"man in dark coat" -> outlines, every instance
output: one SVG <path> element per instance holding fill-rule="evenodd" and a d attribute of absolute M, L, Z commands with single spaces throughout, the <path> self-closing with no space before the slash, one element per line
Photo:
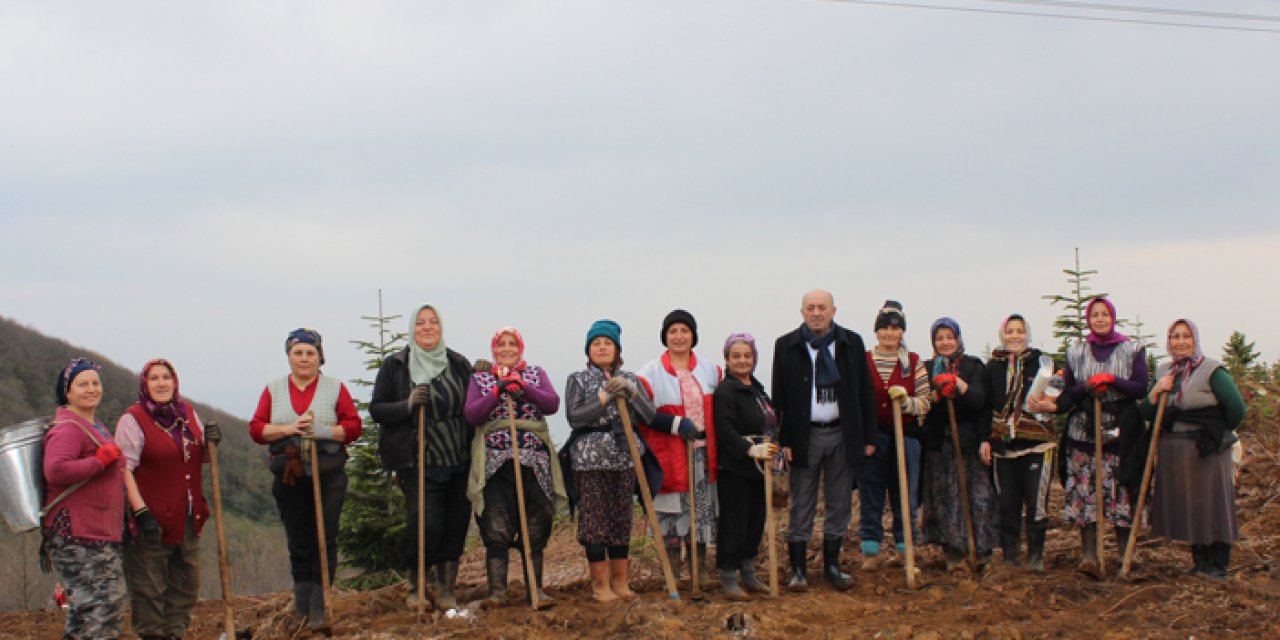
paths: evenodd
<path fill-rule="evenodd" d="M 875 402 L 864 342 L 859 335 L 832 322 L 836 311 L 831 293 L 816 289 L 804 295 L 801 310 L 804 323 L 775 342 L 772 378 L 773 398 L 780 422 L 780 441 L 791 468 L 790 484 L 791 498 L 790 525 L 787 537 L 792 568 L 789 590 L 807 590 L 806 551 L 813 528 L 819 484 L 823 486 L 825 496 L 823 577 L 840 591 L 852 587 L 852 578 L 840 570 L 839 553 L 851 520 L 852 493 L 857 465 L 875 450 L 864 436 L 864 429 L 875 429 Z"/>

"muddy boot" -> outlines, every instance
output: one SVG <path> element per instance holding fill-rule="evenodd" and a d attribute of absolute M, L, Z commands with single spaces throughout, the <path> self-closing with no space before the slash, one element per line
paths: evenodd
<path fill-rule="evenodd" d="M 544 557 L 542 549 L 532 551 L 532 564 L 535 575 L 532 582 L 526 582 L 530 585 L 530 591 L 536 588 L 540 609 L 549 608 L 555 604 L 554 599 L 548 595 L 543 590 L 543 563 Z"/>
<path fill-rule="evenodd" d="M 1233 544 L 1218 542 L 1207 545 L 1207 564 L 1203 575 L 1211 580 L 1220 582 L 1226 580 L 1229 574 L 1230 559 Z"/>
<path fill-rule="evenodd" d="M 965 553 L 958 548 L 948 546 L 944 546 L 945 567 L 947 572 L 955 571 L 963 567 L 965 560 Z"/>
<path fill-rule="evenodd" d="M 1081 529 L 1081 536 L 1083 551 L 1081 562 L 1078 566 L 1078 571 L 1086 574 L 1096 579 L 1101 579 L 1101 575 L 1099 561 L 1096 551 L 1097 535 L 1097 523 L 1090 523 Z"/>
<path fill-rule="evenodd" d="M 841 570 L 839 557 L 842 543 L 842 538 L 825 538 L 823 542 L 823 575 L 826 581 L 834 588 L 840 591 L 848 590 L 853 584 L 852 578 Z"/>
<path fill-rule="evenodd" d="M 788 547 L 791 566 L 791 576 L 788 586 L 788 590 L 794 592 L 806 592 L 808 588 L 806 568 L 807 541 L 794 541 L 788 543 Z"/>
<path fill-rule="evenodd" d="M 710 588 L 713 584 L 712 573 L 716 570 L 710 560 L 706 543 L 698 543 L 697 545 L 699 572 L 699 588 L 704 591 Z"/>
<path fill-rule="evenodd" d="M 295 583 L 293 588 L 294 598 L 294 610 L 293 615 L 294 621 L 299 627 L 305 623 L 309 617 L 310 611 L 311 594 L 315 586 L 313 582 L 307 581 Z"/>
<path fill-rule="evenodd" d="M 1204 574 L 1209 569 L 1209 545 L 1202 545 L 1194 544 L 1190 546 L 1193 560 L 1193 566 L 1185 572 L 1186 575 L 1193 576 Z"/>
<path fill-rule="evenodd" d="M 863 557 L 861 569 L 865 571 L 869 571 L 878 568 L 880 561 L 880 553 L 881 549 L 880 542 L 875 540 L 861 540 L 860 549 Z"/>
<path fill-rule="evenodd" d="M 457 608 L 457 601 L 454 593 L 459 565 L 458 560 L 454 560 L 439 563 L 436 568 L 436 605 L 442 612 Z"/>
<path fill-rule="evenodd" d="M 311 592 L 310 611 L 307 627 L 314 633 L 319 633 L 326 636 L 330 636 L 332 632 L 331 628 L 327 620 L 324 601 L 325 590 L 318 583 Z"/>
<path fill-rule="evenodd" d="M 1131 532 L 1131 528 L 1121 527 L 1116 526 L 1115 530 L 1117 538 L 1118 559 L 1123 560 L 1126 553 Z"/>
<path fill-rule="evenodd" d="M 1027 533 L 1028 542 L 1027 547 L 1027 558 L 1026 567 L 1028 571 L 1039 573 L 1044 571 L 1045 567 L 1043 554 L 1046 535 L 1046 529 L 1030 529 Z"/>
<path fill-rule="evenodd" d="M 673 545 L 670 540 L 666 546 L 666 551 L 673 578 L 676 583 L 679 583 L 681 576 L 682 554 L 683 544 L 678 542 Z"/>
<path fill-rule="evenodd" d="M 610 575 L 610 587 L 613 593 L 618 597 L 624 599 L 630 599 L 635 597 L 635 593 L 631 590 L 629 586 L 631 575 L 631 560 L 628 558 L 615 559 L 608 560 Z"/>
<path fill-rule="evenodd" d="M 730 600 L 740 602 L 749 601 L 750 597 L 742 588 L 739 584 L 738 577 L 738 570 L 728 569 L 719 570 L 720 580 L 725 597 Z"/>
<path fill-rule="evenodd" d="M 757 578 L 755 571 L 754 559 L 750 558 L 744 558 L 741 563 L 740 568 L 740 584 L 747 592 L 764 593 L 768 592 L 768 587 Z"/>
<path fill-rule="evenodd" d="M 493 550 L 487 552 L 486 563 L 486 572 L 488 584 L 488 597 L 482 602 L 482 606 L 489 607 L 499 607 L 505 605 L 507 601 L 507 593 L 509 558 L 505 550 L 500 554 Z"/>
<path fill-rule="evenodd" d="M 617 595 L 612 591 L 610 576 L 611 570 L 609 561 L 589 562 L 589 573 L 592 586 L 592 594 L 594 599 L 598 602 L 610 602 L 618 599 Z"/>
<path fill-rule="evenodd" d="M 1020 557 L 1021 553 L 1019 536 L 1007 534 L 1001 534 L 1001 544 L 1003 551 L 1003 563 L 1010 566 L 1017 566 L 1020 562 Z M 1028 538 L 1030 538 L 1030 532 L 1028 532 Z"/>

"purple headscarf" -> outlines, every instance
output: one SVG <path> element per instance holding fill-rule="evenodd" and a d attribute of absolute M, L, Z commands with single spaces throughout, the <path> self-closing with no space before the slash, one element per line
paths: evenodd
<path fill-rule="evenodd" d="M 759 357 L 755 339 L 752 334 L 744 332 L 730 334 L 724 343 L 723 350 L 724 356 L 727 360 L 730 347 L 734 344 L 740 342 L 748 345 L 753 356 L 753 373 L 757 364 Z"/>
<path fill-rule="evenodd" d="M 1090 301 L 1086 308 L 1085 315 L 1086 322 L 1088 325 L 1088 318 L 1094 305 L 1099 304 L 1103 304 L 1109 311 L 1112 323 L 1110 331 L 1105 334 L 1099 334 L 1093 331 L 1090 325 L 1090 332 L 1086 339 L 1088 343 L 1099 346 L 1104 346 L 1116 344 L 1126 341 L 1128 337 L 1116 330 L 1116 325 L 1118 317 L 1115 307 L 1109 299 L 1101 297 Z"/>
<path fill-rule="evenodd" d="M 167 359 L 157 358 L 147 362 L 141 369 L 138 401 L 158 426 L 171 435 L 180 451 L 184 449 L 183 439 L 193 442 L 198 442 L 191 428 L 191 411 L 189 405 L 181 400 L 179 392 L 179 381 L 176 370 Z M 147 384 L 148 373 L 154 366 L 162 366 L 168 369 L 174 381 L 173 397 L 167 403 L 160 403 L 152 397 Z"/>

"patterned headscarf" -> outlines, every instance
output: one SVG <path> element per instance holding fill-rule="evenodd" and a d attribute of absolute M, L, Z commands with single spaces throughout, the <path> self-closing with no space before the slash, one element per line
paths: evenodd
<path fill-rule="evenodd" d="M 964 345 L 960 328 L 957 321 L 949 317 L 941 317 L 932 324 L 930 331 L 934 355 L 934 367 L 933 376 L 942 373 L 956 373 L 964 356 Z M 945 356 L 939 353 L 936 346 L 937 332 L 943 328 L 947 328 L 952 331 L 957 342 L 957 350 L 950 356 Z"/>
<path fill-rule="evenodd" d="M 1117 344 L 1128 340 L 1128 337 L 1116 330 L 1116 324 L 1118 317 L 1115 307 L 1109 299 L 1100 297 L 1093 300 L 1086 306 L 1085 319 L 1087 324 L 1093 306 L 1100 304 L 1104 305 L 1109 311 L 1112 320 L 1110 331 L 1105 334 L 1099 334 L 1093 331 L 1090 324 L 1090 332 L 1086 339 L 1091 344 L 1102 346 Z"/>
<path fill-rule="evenodd" d="M 437 378 L 448 366 L 447 351 L 445 344 L 443 329 L 443 320 L 438 310 L 432 305 L 426 304 L 418 308 L 412 315 L 409 322 L 410 339 L 409 344 L 409 371 L 411 380 L 416 384 L 427 384 Z M 428 350 L 418 345 L 412 337 L 415 330 L 418 316 L 424 311 L 430 309 L 436 316 L 440 326 L 440 339 L 435 348 Z"/>
<path fill-rule="evenodd" d="M 734 343 L 743 343 L 748 345 L 753 356 L 753 373 L 758 363 L 759 357 L 755 339 L 752 334 L 744 332 L 730 334 L 725 340 L 723 348 L 723 355 L 727 361 L 730 348 Z"/>
<path fill-rule="evenodd" d="M 101 367 L 85 358 L 78 357 L 71 360 L 60 373 L 56 381 L 55 394 L 56 401 L 59 406 L 68 406 L 68 391 L 75 378 L 81 373 L 87 371 L 101 372 Z"/>
<path fill-rule="evenodd" d="M 190 427 L 191 415 L 190 405 L 181 400 L 179 392 L 179 381 L 176 370 L 168 360 L 157 358 L 147 362 L 141 369 L 138 402 L 148 413 L 159 427 L 163 429 L 171 435 L 180 451 L 184 449 L 184 437 L 189 443 L 197 441 Z M 173 377 L 174 385 L 173 396 L 169 402 L 159 403 L 151 395 L 147 382 L 149 371 L 156 366 L 165 366 Z"/>
<path fill-rule="evenodd" d="M 1198 328 L 1191 320 L 1185 318 L 1176 320 L 1171 324 L 1167 332 L 1166 345 L 1166 352 L 1172 355 L 1172 333 L 1179 324 L 1185 324 L 1192 334 L 1194 341 L 1194 349 L 1192 354 L 1187 357 L 1175 359 L 1171 367 L 1170 372 L 1175 378 L 1183 381 L 1179 388 L 1175 401 L 1181 401 L 1185 382 L 1198 366 L 1204 362 L 1205 358 L 1201 346 Z"/>
<path fill-rule="evenodd" d="M 323 367 L 325 361 L 322 337 L 316 330 L 307 328 L 299 328 L 290 332 L 287 337 L 285 344 L 286 354 L 290 352 L 293 346 L 300 343 L 312 345 L 316 348 L 320 359 L 320 363 Z"/>
<path fill-rule="evenodd" d="M 496 351 L 499 341 L 503 335 L 508 334 L 512 335 L 516 339 L 518 349 L 517 358 L 517 363 L 511 368 L 510 373 L 518 373 L 524 370 L 528 366 L 523 357 L 525 345 L 522 335 L 516 328 L 508 326 L 500 329 L 495 333 L 491 340 L 491 353 L 494 359 L 494 367 L 496 371 L 498 367 Z"/>

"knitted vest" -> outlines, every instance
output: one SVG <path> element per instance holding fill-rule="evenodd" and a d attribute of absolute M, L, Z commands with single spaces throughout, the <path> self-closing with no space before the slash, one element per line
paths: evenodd
<path fill-rule="evenodd" d="M 895 366 L 889 380 L 885 381 L 878 373 L 873 352 L 867 350 L 866 355 L 869 370 L 876 396 L 877 404 L 876 408 L 877 420 L 880 425 L 893 425 L 893 414 L 888 393 L 888 389 L 893 386 L 901 386 L 905 388 L 909 396 L 914 396 L 916 391 L 915 384 L 914 372 L 919 362 L 919 355 L 913 352 L 909 352 L 909 372 L 903 372 L 900 360 Z M 902 418 L 904 426 L 916 424 L 916 415 L 903 413 Z"/>
<path fill-rule="evenodd" d="M 1206 357 L 1200 365 L 1194 369 L 1188 378 L 1175 380 L 1175 390 L 1169 394 L 1169 404 L 1185 411 L 1189 411 L 1217 405 L 1218 401 L 1212 390 L 1210 382 L 1213 373 L 1222 366 L 1220 362 Z M 1201 426 L 1188 423 L 1175 423 L 1171 431 L 1185 431 L 1198 430 Z M 1156 375 L 1157 379 L 1169 373 L 1171 363 L 1166 362 L 1159 365 Z M 1181 400 L 1177 399 L 1181 394 Z"/>
<path fill-rule="evenodd" d="M 1134 355 L 1138 344 L 1130 339 L 1116 345 L 1107 361 L 1099 361 L 1094 358 L 1090 344 L 1086 342 L 1079 342 L 1072 345 L 1066 355 L 1066 361 L 1072 372 L 1077 383 L 1082 383 L 1098 373 L 1111 373 L 1118 379 L 1126 379 L 1132 376 Z M 1084 410 L 1076 410 L 1068 418 L 1067 436 L 1071 439 L 1080 442 L 1093 442 L 1095 427 Z M 1102 396 L 1103 410 L 1102 422 L 1104 430 L 1111 430 L 1123 406 L 1117 407 L 1116 403 L 1133 400 L 1128 398 L 1112 387 Z M 1104 442 L 1114 438 L 1112 433 Z"/>
<path fill-rule="evenodd" d="M 332 440 L 333 429 L 338 423 L 336 407 L 342 384 L 335 379 L 320 375 L 316 382 L 316 389 L 310 405 L 308 409 L 313 412 L 313 431 L 316 435 L 317 441 L 328 440 L 330 442 L 321 442 L 319 451 L 326 453 L 338 453 L 341 443 Z M 292 384 L 289 375 L 269 383 L 268 388 L 272 402 L 270 423 L 275 424 L 288 424 L 298 419 L 302 415 L 294 411 L 289 388 Z M 285 443 L 298 437 L 292 436 L 272 443 L 272 449 L 276 449 L 275 445 Z"/>
<path fill-rule="evenodd" d="M 202 488 L 202 475 L 203 449 L 200 442 L 188 444 L 189 456 L 185 461 L 172 436 L 157 425 L 151 415 L 139 404 L 133 404 L 127 411 L 138 423 L 144 435 L 144 444 L 138 465 L 133 472 L 138 490 L 147 506 L 162 528 L 164 543 L 177 545 L 182 543 L 185 530 L 185 519 L 190 508 L 198 536 L 209 514 Z M 190 427 L 197 439 L 203 437 L 194 421 Z"/>

